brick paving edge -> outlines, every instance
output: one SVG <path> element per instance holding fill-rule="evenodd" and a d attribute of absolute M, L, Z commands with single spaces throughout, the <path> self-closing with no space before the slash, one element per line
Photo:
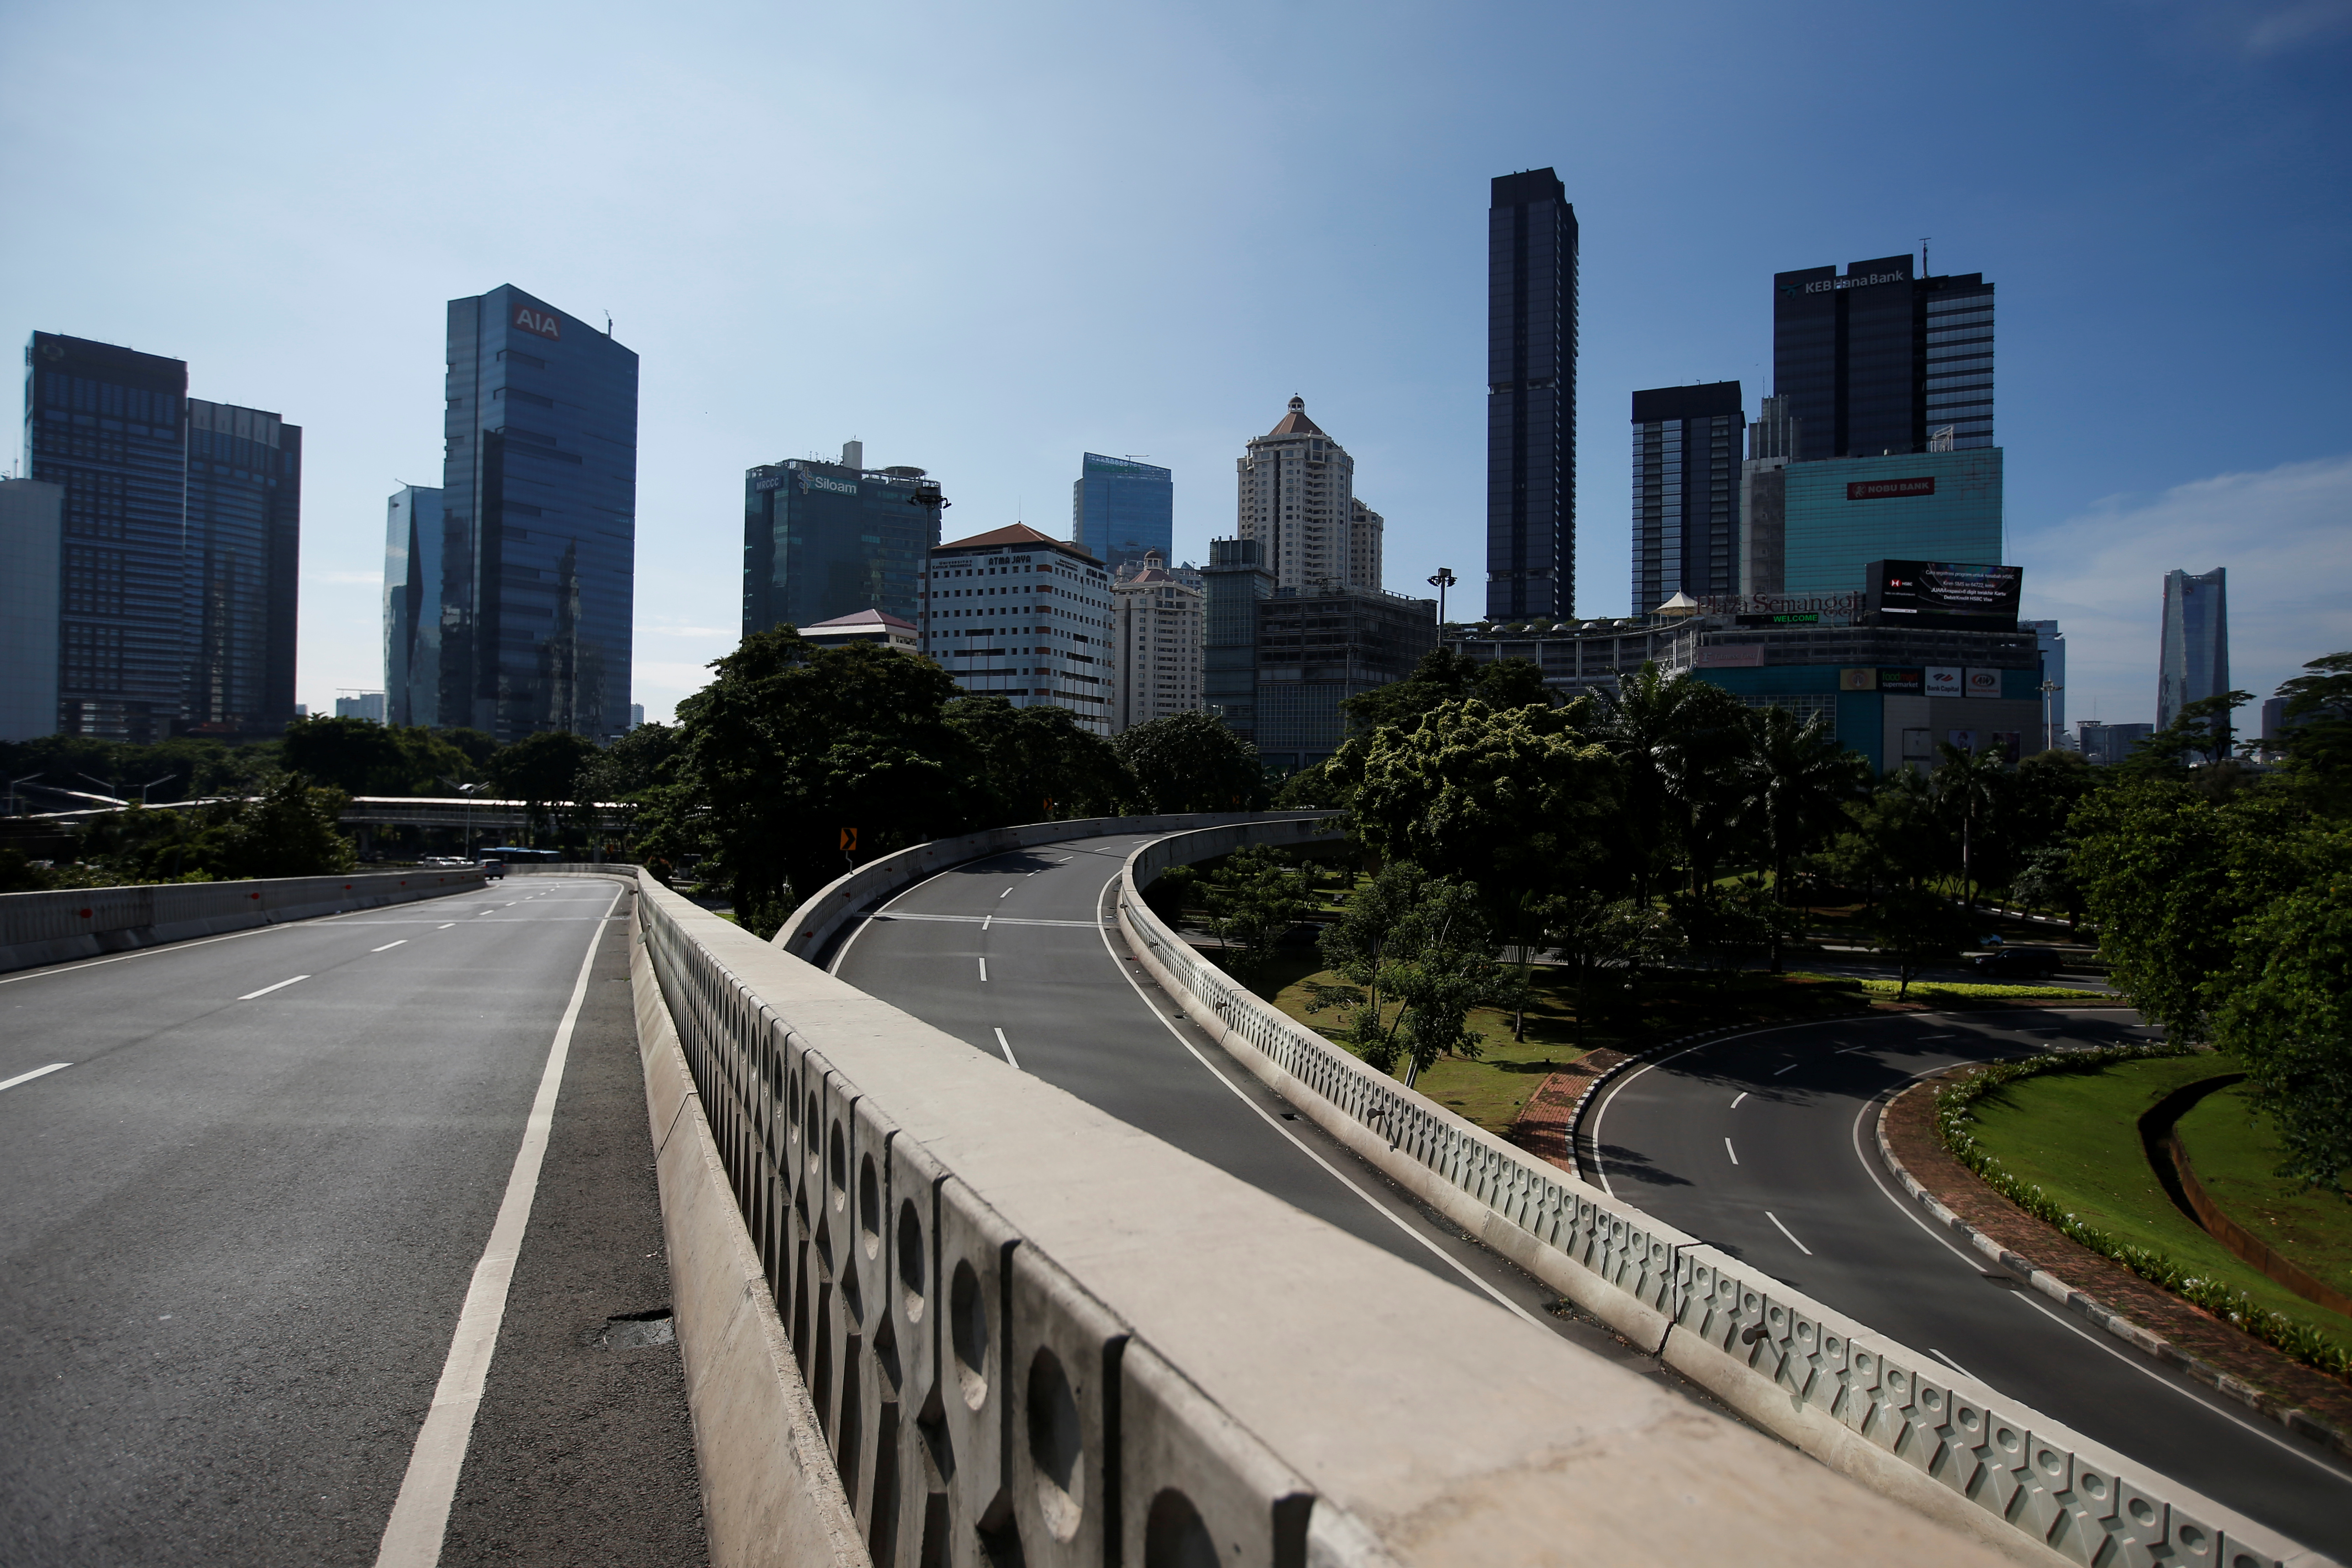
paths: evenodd
<path fill-rule="evenodd" d="M 1889 1098 L 1873 1124 L 1879 1155 L 1907 1193 L 1938 1222 L 2015 1278 L 2163 1364 L 2181 1372 L 2284 1427 L 2352 1458 L 2352 1434 L 2326 1423 L 2252 1386 L 2170 1342 L 1985 1236 L 1944 1204 L 1909 1172 L 1894 1152 L 1885 1126 L 1895 1102 L 1908 1094 L 1931 1089 L 1931 1082 L 1919 1082 Z"/>

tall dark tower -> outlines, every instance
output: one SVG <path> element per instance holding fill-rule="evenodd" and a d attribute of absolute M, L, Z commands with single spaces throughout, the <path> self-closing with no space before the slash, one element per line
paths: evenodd
<path fill-rule="evenodd" d="M 1487 470 L 1487 618 L 1517 620 L 1572 615 L 1575 599 L 1575 380 L 1578 341 L 1578 226 L 1562 184 L 1550 167 L 1493 179 L 1489 217 L 1489 384 Z"/>

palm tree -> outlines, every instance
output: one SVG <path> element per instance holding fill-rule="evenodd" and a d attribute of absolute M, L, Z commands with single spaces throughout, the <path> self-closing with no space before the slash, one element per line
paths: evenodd
<path fill-rule="evenodd" d="M 1724 688 L 1682 674 L 1667 676 L 1649 662 L 1614 695 L 1605 694 L 1601 736 L 1625 769 L 1625 818 L 1640 857 L 1639 894 L 1645 904 L 1656 859 L 1678 838 L 1688 858 L 1694 890 L 1709 879 L 1721 836 L 1736 814 L 1735 771 L 1748 746 L 1745 703 Z"/>
<path fill-rule="evenodd" d="M 2006 759 L 1999 751 L 1985 748 L 1972 752 L 1945 742 L 1938 745 L 1943 760 L 1935 770 L 1931 782 L 1938 806 L 1959 828 L 1966 906 L 1972 910 L 1977 894 L 1974 871 L 1976 846 L 1990 828 L 2009 781 Z"/>
<path fill-rule="evenodd" d="M 1775 902 L 1785 906 L 1787 872 L 1791 860 L 1847 823 L 1844 805 L 1867 794 L 1871 771 L 1865 759 L 1840 745 L 1830 727 L 1818 716 L 1801 722 L 1788 710 L 1775 706 L 1749 711 L 1750 749 L 1738 768 L 1744 795 L 1740 816 L 1760 832 L 1769 856 Z M 1771 938 L 1771 970 L 1781 972 L 1781 930 L 1776 922 Z"/>

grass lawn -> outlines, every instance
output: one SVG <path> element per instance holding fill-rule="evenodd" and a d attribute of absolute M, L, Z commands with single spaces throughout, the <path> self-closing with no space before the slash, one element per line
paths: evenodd
<path fill-rule="evenodd" d="M 2226 1059 L 2201 1055 L 2121 1063 L 2087 1074 L 2052 1073 L 2020 1080 L 1992 1092 L 1976 1104 L 1975 1131 L 1980 1144 L 2017 1177 L 2034 1184 L 2084 1223 L 2126 1242 L 2160 1252 L 2177 1263 L 2242 1290 L 2264 1306 L 2310 1324 L 2352 1349 L 2352 1320 L 2327 1310 L 2277 1284 L 2238 1258 L 2172 1205 L 2149 1166 L 2138 1139 L 2137 1118 L 2173 1088 L 2230 1070 Z M 2352 1229 L 2337 1233 L 2352 1242 Z"/>
<path fill-rule="evenodd" d="M 2109 1002 L 2118 1000 L 2110 994 L 2063 987 L 1914 981 L 1908 986 L 1908 1000 L 1932 1000 L 1954 998 L 2002 999 Z M 1866 979 L 1861 982 L 1862 989 L 1874 1000 L 1894 1000 L 1901 987 L 1897 980 Z"/>
<path fill-rule="evenodd" d="M 2176 1128 L 2201 1184 L 2231 1217 L 2285 1258 L 2338 1290 L 2352 1294 L 2352 1203 L 2321 1189 L 2309 1189 L 2271 1174 L 2284 1157 L 2271 1122 L 2258 1116 L 2241 1084 L 2206 1097 L 2181 1118 Z"/>

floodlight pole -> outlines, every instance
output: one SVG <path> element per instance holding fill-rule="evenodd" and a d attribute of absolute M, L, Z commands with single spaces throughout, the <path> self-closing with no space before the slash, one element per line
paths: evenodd
<path fill-rule="evenodd" d="M 2039 689 L 2042 695 L 2044 712 L 2045 750 L 2057 750 L 2053 720 L 2053 696 L 2063 689 L 2063 686 L 2045 679 Z"/>

